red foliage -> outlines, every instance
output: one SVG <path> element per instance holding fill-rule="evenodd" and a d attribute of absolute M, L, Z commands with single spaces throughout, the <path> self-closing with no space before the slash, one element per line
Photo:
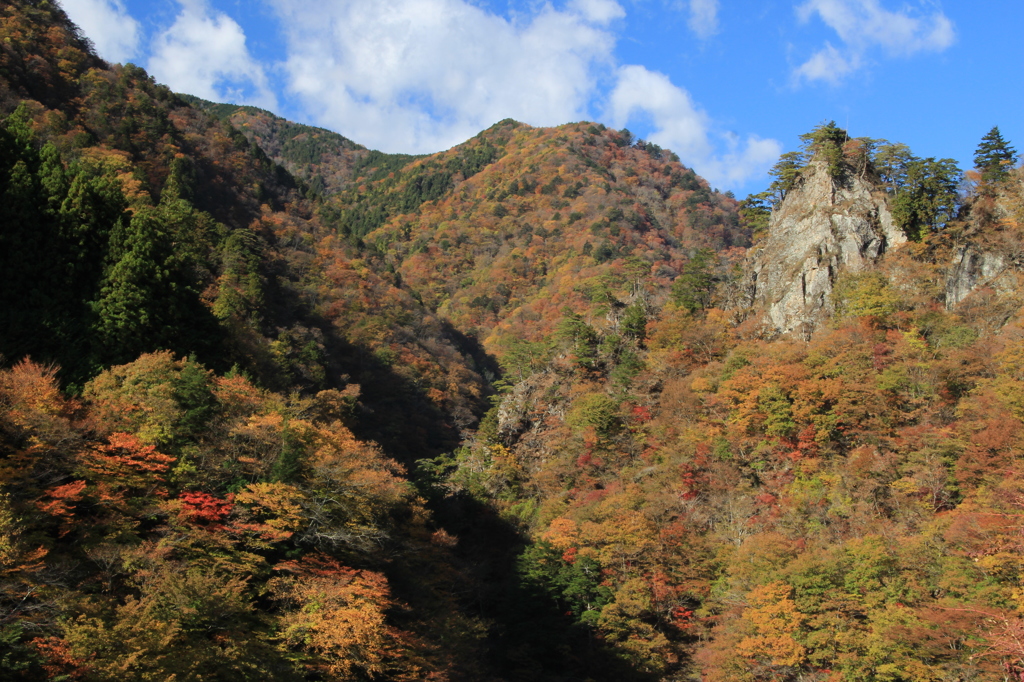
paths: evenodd
<path fill-rule="evenodd" d="M 170 469 L 170 465 L 177 460 L 173 457 L 157 452 L 155 446 L 144 444 L 142 440 L 133 434 L 117 432 L 108 436 L 108 444 L 99 446 L 95 452 L 100 456 L 94 459 L 94 470 L 98 473 L 116 475 L 128 471 L 135 472 L 164 473 Z M 152 480 L 163 481 L 162 477 L 156 476 Z"/>
<path fill-rule="evenodd" d="M 233 508 L 233 495 L 224 501 L 220 499 L 203 492 L 183 492 L 179 497 L 182 506 L 179 518 L 188 522 L 218 525 L 230 514 Z"/>
<path fill-rule="evenodd" d="M 72 507 L 80 501 L 87 482 L 80 480 L 54 488 L 45 494 L 52 499 L 48 502 L 37 502 L 38 509 L 49 514 L 67 519 L 73 517 Z"/>
<path fill-rule="evenodd" d="M 63 679 L 78 680 L 83 678 L 88 671 L 84 660 L 76 658 L 71 654 L 70 646 L 63 639 L 56 637 L 48 637 L 46 638 L 35 638 L 29 642 L 43 658 L 42 668 L 47 672 L 49 679 Z"/>
<path fill-rule="evenodd" d="M 649 409 L 646 406 L 639 405 L 632 407 L 631 416 L 635 423 L 640 424 L 644 424 L 652 420 L 653 416 Z"/>
<path fill-rule="evenodd" d="M 59 534 L 62 538 L 70 531 L 74 515 L 73 507 L 82 500 L 83 494 L 86 487 L 86 481 L 80 480 L 54 488 L 45 494 L 52 499 L 48 502 L 40 501 L 36 503 L 39 509 L 45 513 L 55 516 L 62 522 Z"/>
<path fill-rule="evenodd" d="M 670 613 L 671 621 L 674 626 L 682 630 L 688 629 L 694 625 L 693 617 L 694 615 L 694 611 L 680 606 L 672 609 Z"/>

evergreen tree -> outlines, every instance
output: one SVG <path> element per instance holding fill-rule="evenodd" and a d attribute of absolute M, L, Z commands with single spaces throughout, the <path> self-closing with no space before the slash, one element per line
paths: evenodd
<path fill-rule="evenodd" d="M 974 161 L 975 167 L 981 171 L 982 181 L 987 183 L 1000 181 L 1006 178 L 1010 169 L 1016 161 L 1016 150 L 1005 141 L 996 125 L 983 138 L 975 151 Z"/>
<path fill-rule="evenodd" d="M 683 267 L 682 271 L 673 284 L 671 292 L 672 298 L 675 303 L 693 313 L 710 307 L 716 279 L 713 269 L 716 259 L 716 254 L 712 250 L 704 248 L 697 251 Z"/>
<path fill-rule="evenodd" d="M 890 193 L 897 193 L 906 183 L 908 165 L 916 159 L 908 146 L 902 143 L 891 143 L 884 141 L 878 144 L 872 158 L 874 166 Z"/>
<path fill-rule="evenodd" d="M 908 238 L 914 241 L 920 241 L 926 232 L 938 230 L 955 217 L 959 204 L 957 191 L 962 175 L 954 160 L 950 159 L 937 160 L 933 158 L 919 159 L 914 158 L 906 166 L 905 180 L 892 202 L 892 214 L 895 221 L 904 231 Z"/>
<path fill-rule="evenodd" d="M 564 316 L 557 326 L 556 331 L 557 337 L 568 344 L 579 365 L 587 368 L 591 368 L 596 364 L 597 356 L 598 334 L 581 316 L 567 307 L 564 311 Z"/>
<path fill-rule="evenodd" d="M 768 190 L 769 202 L 773 208 L 783 201 L 787 193 L 795 187 L 796 183 L 807 163 L 807 157 L 803 152 L 793 151 L 782 154 L 779 160 L 769 171 L 768 175 L 774 179 Z"/>
<path fill-rule="evenodd" d="M 742 224 L 750 229 L 755 239 L 767 230 L 772 208 L 769 202 L 770 190 L 760 193 L 748 195 L 739 205 L 739 212 Z"/>
<path fill-rule="evenodd" d="M 813 157 L 820 154 L 825 161 L 828 174 L 833 178 L 839 177 L 843 172 L 843 146 L 849 138 L 846 130 L 838 127 L 833 120 L 819 125 L 809 132 L 800 136 L 807 154 Z"/>
<path fill-rule="evenodd" d="M 96 315 L 96 328 L 103 347 L 97 349 L 107 362 L 124 361 L 141 353 L 163 348 L 175 350 L 183 354 L 194 352 L 207 359 L 218 335 L 218 327 L 212 313 L 200 301 L 201 284 L 196 277 L 195 240 L 186 238 L 197 232 L 195 223 L 201 218 L 180 199 L 154 207 L 140 207 L 126 226 L 119 224 L 111 235 L 108 263 L 93 309 Z"/>
<path fill-rule="evenodd" d="M 631 304 L 625 309 L 622 320 L 622 331 L 624 336 L 635 340 L 638 344 L 642 344 L 646 337 L 646 331 L 647 317 L 646 312 L 642 303 L 638 301 Z"/>

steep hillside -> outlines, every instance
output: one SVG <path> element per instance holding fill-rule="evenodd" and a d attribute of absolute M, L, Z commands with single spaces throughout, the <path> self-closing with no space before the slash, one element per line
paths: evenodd
<path fill-rule="evenodd" d="M 949 259 L 944 286 L 945 302 L 951 308 L 959 305 L 974 293 L 974 299 L 987 298 L 1001 301 L 1004 309 L 1009 312 L 1024 303 L 1019 297 L 1021 277 L 1024 272 L 1024 262 L 1020 249 L 1024 219 L 1024 172 L 1019 168 L 1009 174 L 1007 180 L 976 194 L 969 206 L 968 217 L 960 228 L 949 235 Z"/>
<path fill-rule="evenodd" d="M 62 13 L 48 4 L 16 3 L 3 8 L 3 131 L 4 224 L 2 266 L 11 279 L 4 292 L 3 318 L 6 326 L 0 349 L 12 362 L 26 355 L 60 365 L 63 380 L 79 386 L 103 367 L 132 360 L 143 352 L 170 349 L 224 371 L 236 364 L 271 389 L 311 391 L 361 385 L 365 433 L 401 453 L 437 451 L 455 444 L 458 430 L 473 422 L 487 388 L 477 372 L 478 362 L 487 363 L 471 341 L 434 316 L 405 291 L 367 268 L 358 254 L 315 218 L 314 205 L 301 196 L 292 177 L 229 125 L 188 105 L 135 66 L 109 67 L 95 58 Z"/>
<path fill-rule="evenodd" d="M 1024 321 L 1021 298 L 1024 173 L 993 128 L 991 165 L 963 175 L 950 159 L 918 159 L 903 145 L 849 136 L 831 122 L 817 127 L 773 169 L 773 187 L 740 203 L 719 193 L 659 147 L 589 122 L 537 129 L 507 119 L 447 152 L 416 158 L 370 152 L 335 133 L 293 124 L 264 111 L 178 97 L 136 68 L 104 65 L 59 9 L 44 0 L 19 0 L 0 7 L 0 412 L 0 678 L 16 680 L 407 680 L 807 682 L 1003 682 L 1024 677 L 1024 464 Z"/>
<path fill-rule="evenodd" d="M 805 295 L 803 278 L 739 279 L 765 288 L 749 324 L 733 325 L 733 313 L 684 305 L 688 298 L 647 307 L 647 325 L 609 330 L 569 313 L 558 326 L 551 360 L 530 365 L 465 447 L 432 463 L 438 489 L 487 501 L 528 531 L 533 541 L 518 561 L 519 575 L 564 610 L 566 620 L 613 647 L 622 659 L 662 680 L 1003 680 L 1024 670 L 1017 637 L 1024 627 L 1018 601 L 1021 580 L 1022 415 L 1020 408 L 1021 302 L 1008 282 L 1019 276 L 1006 250 L 1019 230 L 1021 171 L 976 191 L 954 217 L 939 222 L 922 211 L 914 219 L 929 229 L 895 233 L 884 209 L 889 202 L 906 206 L 907 185 L 857 184 L 875 173 L 871 156 L 856 165 L 835 156 L 810 158 L 787 189 L 748 263 L 799 273 L 825 259 L 818 306 L 798 308 L 797 318 L 813 323 L 786 336 L 755 321 L 778 301 Z M 946 284 L 959 268 L 952 256 L 967 248 L 1006 264 L 995 282 L 981 280 L 963 301 L 946 300 Z M 811 240 L 796 227 L 824 227 Z"/>
<path fill-rule="evenodd" d="M 459 329 L 477 336 L 489 350 L 503 356 L 509 346 L 550 336 L 565 307 L 609 316 L 609 324 L 616 324 L 622 309 L 639 294 L 664 300 L 671 283 L 698 249 L 721 251 L 749 244 L 750 230 L 743 226 L 734 200 L 717 193 L 669 153 L 628 133 L 584 123 L 540 130 L 509 120 L 446 152 L 419 158 L 368 152 L 334 133 L 294 124 L 254 108 L 214 104 L 192 98 L 202 108 L 229 120 L 265 153 L 305 179 L 330 176 L 319 216 L 352 242 L 366 246 L 368 263 L 382 274 L 391 273 L 425 305 Z"/>
<path fill-rule="evenodd" d="M 418 157 L 412 155 L 384 153 L 370 150 L 336 133 L 320 128 L 294 123 L 257 107 L 213 103 L 190 95 L 182 95 L 183 99 L 193 106 L 229 123 L 252 143 L 264 151 L 274 162 L 279 164 L 304 183 L 304 193 L 314 196 L 334 194 L 383 169 L 398 169 Z"/>
<path fill-rule="evenodd" d="M 797 332 L 807 336 L 826 319 L 831 311 L 833 287 L 840 275 L 868 271 L 889 251 L 907 242 L 906 234 L 894 224 L 883 182 L 874 174 L 860 173 L 844 159 L 840 168 L 832 173 L 824 156 L 820 154 L 815 157 L 771 216 L 767 236 L 748 254 L 744 264 L 744 290 L 738 303 L 744 307 L 764 311 L 764 331 L 779 333 Z"/>
<path fill-rule="evenodd" d="M 137 67 L 105 65 L 55 4 L 25 0 L 0 7 L 0 269 L 5 277 L 0 297 L 0 677 L 4 679 L 316 679 L 387 675 L 393 679 L 487 678 L 482 623 L 451 585 L 474 584 L 448 535 L 434 522 L 407 477 L 415 458 L 449 450 L 481 411 L 488 388 L 474 368 L 487 360 L 466 337 L 426 310 L 410 294 L 374 273 L 352 248 L 320 223 L 292 177 L 229 125 L 188 105 Z"/>
<path fill-rule="evenodd" d="M 449 152 L 429 157 L 331 199 L 329 206 L 338 208 L 334 222 L 342 232 L 363 241 L 387 271 L 393 271 L 425 304 L 459 328 L 479 336 L 488 349 L 500 353 L 517 340 L 537 341 L 553 331 L 565 307 L 609 317 L 609 324 L 616 324 L 622 308 L 642 293 L 663 300 L 672 281 L 697 249 L 724 250 L 749 243 L 749 231 L 740 225 L 736 201 L 715 192 L 673 156 L 627 133 L 585 123 L 542 130 L 505 120 Z"/>

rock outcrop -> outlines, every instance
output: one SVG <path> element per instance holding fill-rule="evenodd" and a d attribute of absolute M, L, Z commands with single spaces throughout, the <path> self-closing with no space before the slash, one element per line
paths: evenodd
<path fill-rule="evenodd" d="M 830 177 L 824 160 L 816 157 L 803 172 L 797 183 L 772 214 L 767 235 L 747 256 L 744 269 L 746 274 L 738 300 L 738 305 L 761 315 L 762 331 L 769 335 L 791 333 L 807 335 L 832 311 L 831 292 L 837 277 L 844 270 L 856 272 L 870 268 L 888 251 L 908 241 L 903 232 L 894 224 L 881 183 L 871 172 L 857 173 L 851 168 L 837 178 Z"/>
<path fill-rule="evenodd" d="M 1009 265 L 1008 260 L 1004 255 L 972 245 L 957 247 L 947 274 L 945 286 L 945 300 L 947 308 L 953 308 L 978 287 L 987 285 L 992 286 L 998 291 L 1011 289 L 1012 285 L 1005 281 Z"/>
<path fill-rule="evenodd" d="M 1020 292 L 1020 279 L 1024 266 L 1024 245 L 1021 240 L 1021 230 L 1024 225 L 1024 169 L 1015 169 L 1008 180 L 997 187 L 989 197 L 990 203 L 982 210 L 978 210 L 977 203 L 972 203 L 967 220 L 969 238 L 953 250 L 952 259 L 946 272 L 945 301 L 947 308 L 952 309 L 977 289 L 987 286 L 1000 296 Z"/>

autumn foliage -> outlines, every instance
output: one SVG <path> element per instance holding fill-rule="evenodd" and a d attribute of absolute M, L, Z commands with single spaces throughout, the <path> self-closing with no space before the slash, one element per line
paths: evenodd
<path fill-rule="evenodd" d="M 54 3 L 17 0 L 0 7 L 0 365 L 0 678 L 15 680 L 656 680 L 859 682 L 1024 681 L 1024 321 L 1020 316 L 1021 169 L 1000 173 L 927 220 L 921 195 L 903 199 L 916 213 L 915 239 L 864 272 L 843 274 L 835 283 L 832 318 L 806 339 L 764 338 L 734 305 L 746 248 L 766 225 L 767 207 L 716 192 L 669 152 L 628 133 L 585 122 L 538 129 L 507 119 L 446 152 L 422 157 L 389 155 L 255 109 L 178 97 L 134 65 L 105 65 Z M 954 302 L 943 293 L 950 263 L 969 248 L 999 255 L 1001 273 Z M 825 125 L 830 176 L 838 182 L 849 163 L 868 174 L 871 144 Z M 777 167 L 782 195 L 800 179 L 792 155 Z M 877 170 L 890 175 L 901 149 L 889 144 Z"/>

